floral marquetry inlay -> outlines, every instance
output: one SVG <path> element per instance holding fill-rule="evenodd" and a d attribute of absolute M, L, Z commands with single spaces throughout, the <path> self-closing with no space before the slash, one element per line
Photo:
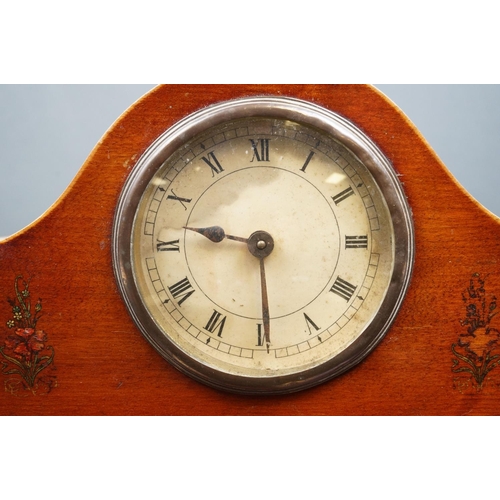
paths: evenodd
<path fill-rule="evenodd" d="M 31 279 L 25 280 L 21 274 L 14 279 L 14 298 L 8 298 L 12 313 L 11 318 L 7 320 L 6 325 L 10 330 L 0 345 L 0 354 L 1 372 L 6 376 L 5 385 L 5 390 L 13 394 L 21 395 L 25 393 L 41 394 L 50 392 L 57 384 L 55 377 L 50 375 L 42 376 L 41 374 L 49 365 L 53 365 L 54 355 L 54 348 L 48 344 L 48 337 L 45 331 L 38 327 L 38 323 L 42 315 L 42 299 L 37 299 L 34 305 L 29 287 Z"/>
<path fill-rule="evenodd" d="M 497 299 L 495 295 L 487 291 L 485 285 L 485 278 L 476 273 L 470 279 L 469 287 L 461 294 L 465 308 L 465 316 L 459 323 L 466 330 L 459 335 L 458 341 L 452 345 L 451 349 L 454 355 L 452 369 L 453 373 L 461 373 L 464 377 L 455 379 L 455 385 L 462 390 L 470 384 L 479 392 L 483 387 L 490 372 L 500 364 L 500 331 L 494 327 L 494 319 L 498 312 L 497 307 Z"/>

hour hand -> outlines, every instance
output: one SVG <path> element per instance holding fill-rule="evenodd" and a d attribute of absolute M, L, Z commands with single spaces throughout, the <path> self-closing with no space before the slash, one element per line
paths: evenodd
<path fill-rule="evenodd" d="M 245 243 L 249 240 L 246 238 L 241 238 L 236 236 L 228 235 L 225 233 L 224 229 L 219 226 L 214 226 L 203 228 L 196 228 L 184 226 L 184 229 L 190 230 L 198 233 L 204 236 L 213 242 L 218 243 L 224 240 L 225 238 Z"/>

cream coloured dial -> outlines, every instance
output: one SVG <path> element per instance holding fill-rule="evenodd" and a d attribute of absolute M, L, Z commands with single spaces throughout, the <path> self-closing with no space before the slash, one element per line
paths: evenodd
<path fill-rule="evenodd" d="M 151 174 L 136 205 L 130 236 L 131 273 L 140 303 L 157 331 L 152 342 L 162 352 L 173 352 L 170 360 L 188 374 L 217 387 L 247 392 L 285 392 L 313 384 L 341 369 L 333 368 L 336 358 L 345 363 L 344 357 L 376 321 L 394 280 L 396 241 L 393 219 L 386 197 L 369 168 L 348 148 L 329 133 L 310 124 L 277 116 L 242 116 L 209 126 L 184 142 L 163 160 Z M 353 352 L 357 361 L 366 354 Z M 328 371 L 324 378 L 321 367 Z"/>

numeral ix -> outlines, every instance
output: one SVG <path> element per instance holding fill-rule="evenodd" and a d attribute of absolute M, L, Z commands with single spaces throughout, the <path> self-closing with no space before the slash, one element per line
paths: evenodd
<path fill-rule="evenodd" d="M 173 251 L 175 251 L 180 252 L 179 243 L 179 239 L 166 242 L 163 241 L 158 239 L 157 242 L 156 247 L 158 252 Z"/>

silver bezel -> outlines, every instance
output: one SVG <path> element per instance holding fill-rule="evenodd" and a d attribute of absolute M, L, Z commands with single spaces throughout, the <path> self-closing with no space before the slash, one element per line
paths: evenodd
<path fill-rule="evenodd" d="M 163 357 L 182 372 L 207 385 L 237 393 L 254 394 L 273 394 L 288 393 L 312 387 L 340 375 L 360 362 L 376 347 L 388 330 L 401 306 L 411 279 L 415 250 L 413 221 L 411 211 L 397 175 L 389 161 L 372 141 L 359 129 L 349 121 L 335 113 L 312 103 L 290 98 L 265 96 L 245 98 L 220 103 L 201 110 L 183 119 L 160 136 L 141 157 L 126 181 L 117 205 L 112 234 L 112 254 L 114 271 L 119 290 L 134 321 L 143 335 Z M 132 251 L 131 238 L 135 214 L 144 191 L 157 170 L 176 150 L 192 138 L 211 127 L 236 119 L 252 117 L 269 117 L 289 120 L 315 127 L 332 136 L 350 150 L 369 170 L 383 194 L 390 212 L 394 229 L 395 245 L 395 259 L 392 277 L 388 291 L 376 316 L 356 341 L 340 354 L 321 365 L 298 374 L 260 378 L 236 376 L 217 371 L 200 363 L 188 355 L 169 339 L 158 326 L 144 305 L 135 282 L 132 266 Z"/>

